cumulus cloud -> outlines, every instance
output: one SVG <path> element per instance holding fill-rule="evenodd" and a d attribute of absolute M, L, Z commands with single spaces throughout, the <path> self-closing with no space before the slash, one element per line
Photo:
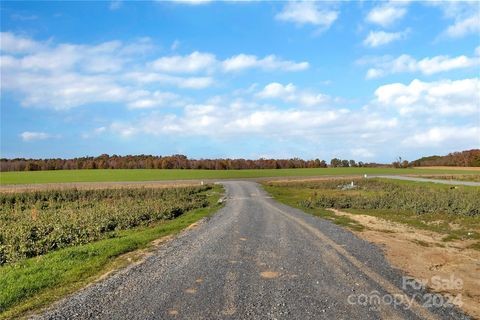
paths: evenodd
<path fill-rule="evenodd" d="M 373 8 L 367 15 L 366 20 L 371 23 L 379 25 L 383 27 L 388 27 L 404 17 L 407 12 L 407 8 L 408 2 L 404 1 L 391 1 L 378 6 Z"/>
<path fill-rule="evenodd" d="M 428 57 L 418 60 L 409 55 L 404 54 L 396 58 L 392 58 L 387 56 L 370 59 L 362 59 L 357 62 L 360 64 L 373 64 L 373 68 L 371 68 L 367 71 L 366 78 L 371 79 L 376 78 L 390 74 L 419 72 L 425 75 L 430 75 L 442 72 L 452 71 L 451 70 L 472 68 L 480 65 L 480 58 L 478 55 L 470 57 L 463 55 L 455 57 L 451 57 L 447 55 Z"/>
<path fill-rule="evenodd" d="M 150 38 L 144 38 L 128 43 L 120 41 L 109 41 L 94 45 L 42 42 L 37 41 L 8 32 L 1 32 L 2 41 L 0 65 L 2 75 L 1 90 L 7 90 L 15 93 L 23 106 L 31 106 L 64 110 L 91 103 L 118 103 L 131 108 L 142 108 L 164 106 L 177 106 L 186 103 L 184 98 L 169 92 L 173 88 L 203 90 L 216 84 L 212 73 L 220 74 L 254 68 L 266 71 L 299 71 L 310 67 L 307 62 L 296 62 L 282 59 L 272 55 L 260 59 L 253 55 L 239 54 L 223 61 L 217 59 L 214 54 L 195 51 L 187 55 L 164 56 L 153 60 L 149 59 L 155 47 Z"/>
<path fill-rule="evenodd" d="M 448 147 L 453 146 L 457 148 L 465 149 L 474 146 L 480 146 L 480 130 L 478 126 L 437 126 L 439 127 L 434 127 L 427 130 L 416 133 L 414 135 L 403 140 L 403 144 L 414 147 L 427 147 L 444 146 Z"/>
<path fill-rule="evenodd" d="M 10 32 L 0 32 L 1 51 L 5 53 L 14 53 L 12 54 L 21 53 L 27 53 L 35 51 L 41 49 L 43 46 L 43 44 L 32 40 L 26 37 L 19 36 L 14 34 Z"/>
<path fill-rule="evenodd" d="M 282 109 L 244 101 L 234 101 L 228 105 L 205 104 L 191 105 L 185 106 L 183 114 L 166 114 L 154 113 L 130 122 L 113 122 L 109 129 L 123 136 L 129 136 L 141 134 L 160 135 L 173 134 L 183 136 L 236 137 L 247 135 L 260 134 L 267 137 L 288 138 L 301 136 L 308 139 L 314 139 L 320 136 L 345 135 L 355 135 L 359 132 L 378 132 L 396 127 L 398 123 L 394 118 L 383 118 L 379 115 L 371 114 L 368 118 L 361 112 L 356 113 L 328 108 L 320 110 L 297 108 Z"/>
<path fill-rule="evenodd" d="M 373 47 L 373 48 L 385 45 L 392 42 L 403 39 L 407 36 L 408 32 L 408 30 L 406 30 L 402 32 L 395 32 L 375 31 L 371 31 L 363 42 L 364 45 L 369 47 Z"/>
<path fill-rule="evenodd" d="M 152 68 L 157 71 L 176 73 L 197 73 L 201 71 L 212 72 L 216 70 L 221 70 L 225 72 L 235 72 L 255 68 L 267 71 L 272 71 L 276 70 L 285 71 L 301 71 L 309 68 L 309 62 L 296 62 L 282 59 L 274 55 L 269 55 L 259 59 L 256 55 L 243 54 L 239 54 L 226 59 L 222 61 L 218 60 L 215 55 L 207 53 L 193 52 L 192 54 L 184 56 L 173 56 L 160 58 L 151 63 Z"/>
<path fill-rule="evenodd" d="M 461 116 L 470 115 L 478 115 L 480 112 L 480 81 L 477 77 L 472 79 L 454 80 L 443 80 L 431 82 L 423 82 L 416 79 L 407 85 L 400 83 L 394 83 L 381 86 L 375 91 L 375 102 L 384 106 L 396 108 L 400 114 L 404 115 L 421 113 L 437 115 Z"/>
<path fill-rule="evenodd" d="M 351 150 L 351 153 L 353 157 L 359 159 L 357 158 L 364 159 L 373 158 L 375 155 L 375 153 L 366 148 L 355 148 Z"/>
<path fill-rule="evenodd" d="M 20 134 L 21 139 L 26 142 L 30 142 L 34 141 L 50 139 L 56 136 L 43 132 L 37 132 L 25 131 Z"/>
<path fill-rule="evenodd" d="M 272 82 L 274 83 L 267 84 L 261 91 L 256 94 L 257 97 L 264 99 L 280 99 L 286 102 L 293 103 L 308 107 L 321 105 L 323 104 L 330 103 L 334 100 L 327 95 L 319 93 L 314 93 L 303 90 L 299 90 L 291 83 L 284 85 L 276 82 Z"/>
<path fill-rule="evenodd" d="M 127 106 L 132 109 L 146 109 L 165 106 L 172 106 L 176 107 L 185 105 L 188 100 L 174 93 L 166 92 L 155 91 L 155 92 L 147 94 L 140 98 L 134 100 L 128 103 Z"/>
<path fill-rule="evenodd" d="M 223 61 L 222 64 L 223 70 L 227 72 L 231 72 L 243 70 L 253 68 L 257 68 L 265 70 L 271 70 L 294 71 L 301 71 L 309 68 L 309 62 L 300 62 L 298 63 L 293 61 L 283 60 L 279 58 L 274 55 L 270 55 L 260 59 L 253 55 L 239 54 Z"/>
<path fill-rule="evenodd" d="M 180 73 L 192 73 L 200 71 L 212 69 L 217 62 L 214 54 L 207 53 L 203 53 L 196 51 L 186 56 L 178 56 L 163 57 L 158 59 L 151 63 L 151 65 L 154 70 L 167 72 Z"/>
<path fill-rule="evenodd" d="M 203 137 L 207 139 L 227 141 L 240 141 L 244 139 L 267 139 L 273 143 L 302 140 L 310 148 L 342 139 L 342 153 L 356 159 L 369 159 L 381 153 L 395 152 L 392 157 L 405 150 L 411 150 L 409 144 L 429 146 L 438 150 L 443 150 L 444 145 L 458 146 L 453 137 L 466 140 L 460 144 L 466 148 L 475 146 L 473 127 L 477 127 L 471 120 L 472 116 L 479 113 L 479 78 L 458 80 L 445 80 L 430 82 L 415 80 L 410 83 L 393 83 L 380 86 L 374 93 L 374 99 L 365 107 L 352 109 L 338 107 L 346 101 L 336 102 L 334 98 L 300 88 L 291 83 L 284 84 L 277 82 L 268 83 L 258 89 L 256 85 L 251 86 L 240 95 L 235 94 L 211 97 L 202 103 L 188 102 L 175 112 L 167 112 L 149 111 L 134 119 L 112 121 L 105 131 L 133 139 L 146 136 L 173 136 L 181 138 Z M 455 124 L 446 125 L 445 118 L 455 119 Z M 392 151 L 392 141 L 401 142 Z M 276 104 L 277 100 L 286 102 L 286 107 Z M 303 97 L 309 95 L 314 98 L 311 103 Z"/>
<path fill-rule="evenodd" d="M 214 78 L 209 76 L 191 77 L 182 77 L 165 74 L 161 73 L 151 72 L 130 72 L 124 74 L 124 79 L 136 82 L 137 83 L 144 84 L 157 83 L 169 85 L 173 85 L 180 88 L 195 89 L 203 89 L 212 86 L 214 83 Z"/>
<path fill-rule="evenodd" d="M 460 38 L 472 34 L 478 34 L 480 31 L 480 12 L 478 2 L 474 1 L 440 1 L 428 3 L 429 5 L 438 7 L 443 11 L 445 18 L 453 20 L 453 23 L 444 30 L 441 36 L 452 38 Z"/>
<path fill-rule="evenodd" d="M 445 32 L 447 36 L 451 37 L 456 38 L 462 37 L 468 34 L 475 34 L 480 32 L 480 14 L 474 14 L 474 15 L 461 19 L 459 19 L 452 25 L 447 28 Z"/>
<path fill-rule="evenodd" d="M 326 7 L 322 8 L 320 3 L 312 1 L 300 1 L 302 2 L 293 1 L 286 4 L 283 8 L 281 12 L 276 15 L 276 19 L 281 21 L 292 22 L 300 25 L 309 24 L 317 26 L 324 30 L 328 29 L 338 18 L 339 12 Z"/>

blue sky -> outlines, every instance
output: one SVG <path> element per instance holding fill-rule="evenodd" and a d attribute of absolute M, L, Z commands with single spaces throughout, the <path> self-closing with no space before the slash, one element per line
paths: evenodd
<path fill-rule="evenodd" d="M 263 157 L 340 158 L 389 162 L 400 156 L 411 160 L 423 156 L 480 147 L 480 6 L 478 2 L 252 2 L 175 1 L 49 2 L 14 2 L 2 1 L 0 5 L 1 21 L 1 157 L 71 157 L 102 154 L 146 154 L 165 155 L 180 153 L 193 158 L 232 157 L 255 158 Z"/>

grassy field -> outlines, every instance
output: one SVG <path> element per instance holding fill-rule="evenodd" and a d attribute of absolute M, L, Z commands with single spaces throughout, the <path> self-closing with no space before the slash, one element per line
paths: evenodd
<path fill-rule="evenodd" d="M 181 170 L 173 169 L 169 170 L 151 169 L 125 169 L 109 170 L 105 169 L 89 170 L 69 170 L 47 171 L 11 172 L 0 172 L 0 185 L 19 184 L 59 183 L 66 182 L 104 182 L 127 181 L 185 180 L 186 179 L 214 179 L 276 177 L 337 175 L 389 174 L 395 175 L 402 174 L 458 174 L 459 170 L 449 169 L 405 169 L 383 168 L 309 168 L 305 169 L 266 169 L 244 170 Z M 478 171 L 461 171 L 461 175 L 470 174 L 478 174 Z"/>
<path fill-rule="evenodd" d="M 142 258 L 141 254 L 133 255 L 125 254 L 132 251 L 139 253 L 138 249 L 148 250 L 153 240 L 176 233 L 202 218 L 212 215 L 220 206 L 217 202 L 223 192 L 221 186 L 214 186 L 213 189 L 204 190 L 199 193 L 204 195 L 205 203 L 173 219 L 150 223 L 148 226 L 142 226 L 131 229 L 115 231 L 114 237 L 104 239 L 81 245 L 77 245 L 55 250 L 32 258 L 24 258 L 17 261 L 0 266 L 0 319 L 7 319 L 14 318 L 28 311 L 48 304 L 71 292 L 75 291 L 96 279 L 100 275 L 128 264 L 133 260 Z"/>
<path fill-rule="evenodd" d="M 477 242 L 471 247 L 480 250 L 480 187 L 452 187 L 447 185 L 378 179 L 360 180 L 355 182 L 356 187 L 352 189 L 344 189 L 338 187 L 348 185 L 351 181 L 343 180 L 316 182 L 271 182 L 265 184 L 265 189 L 277 200 L 333 222 L 360 231 L 364 227 L 348 217 L 334 214 L 329 208 L 336 208 L 354 214 L 365 214 L 391 221 L 405 224 L 415 228 L 433 231 L 443 234 L 445 241 L 454 240 L 473 240 Z"/>

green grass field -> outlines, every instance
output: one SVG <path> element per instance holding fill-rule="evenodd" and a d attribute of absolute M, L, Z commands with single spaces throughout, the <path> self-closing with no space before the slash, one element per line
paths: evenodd
<path fill-rule="evenodd" d="M 51 183 L 74 182 L 103 182 L 136 181 L 177 180 L 200 179 L 214 179 L 276 177 L 309 176 L 338 175 L 388 174 L 396 175 L 403 174 L 478 174 L 478 171 L 464 171 L 440 169 L 405 169 L 383 168 L 309 168 L 305 169 L 263 169 L 241 170 L 183 170 L 173 169 L 169 170 L 151 169 L 122 169 L 110 170 L 106 169 L 86 170 L 31 171 L 25 172 L 0 172 L 0 185 L 17 184 L 30 184 Z"/>

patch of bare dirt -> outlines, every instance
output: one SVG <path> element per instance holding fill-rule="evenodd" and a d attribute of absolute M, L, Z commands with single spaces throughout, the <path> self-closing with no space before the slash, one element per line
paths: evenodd
<path fill-rule="evenodd" d="M 273 279 L 278 277 L 279 275 L 279 273 L 274 271 L 265 271 L 260 273 L 261 277 L 267 279 Z"/>
<path fill-rule="evenodd" d="M 347 216 L 365 226 L 366 230 L 359 232 L 354 232 L 360 237 L 368 241 L 381 245 L 389 262 L 394 266 L 404 271 L 409 275 L 417 279 L 430 281 L 434 276 L 449 280 L 451 276 L 462 280 L 463 284 L 460 289 L 440 290 L 430 287 L 434 291 L 445 294 L 447 293 L 456 296 L 460 293 L 463 304 L 461 308 L 467 313 L 476 318 L 480 318 L 480 251 L 467 248 L 476 241 L 459 241 L 441 242 L 444 235 L 430 231 L 418 229 L 372 216 L 352 214 L 333 209 L 334 214 Z"/>

